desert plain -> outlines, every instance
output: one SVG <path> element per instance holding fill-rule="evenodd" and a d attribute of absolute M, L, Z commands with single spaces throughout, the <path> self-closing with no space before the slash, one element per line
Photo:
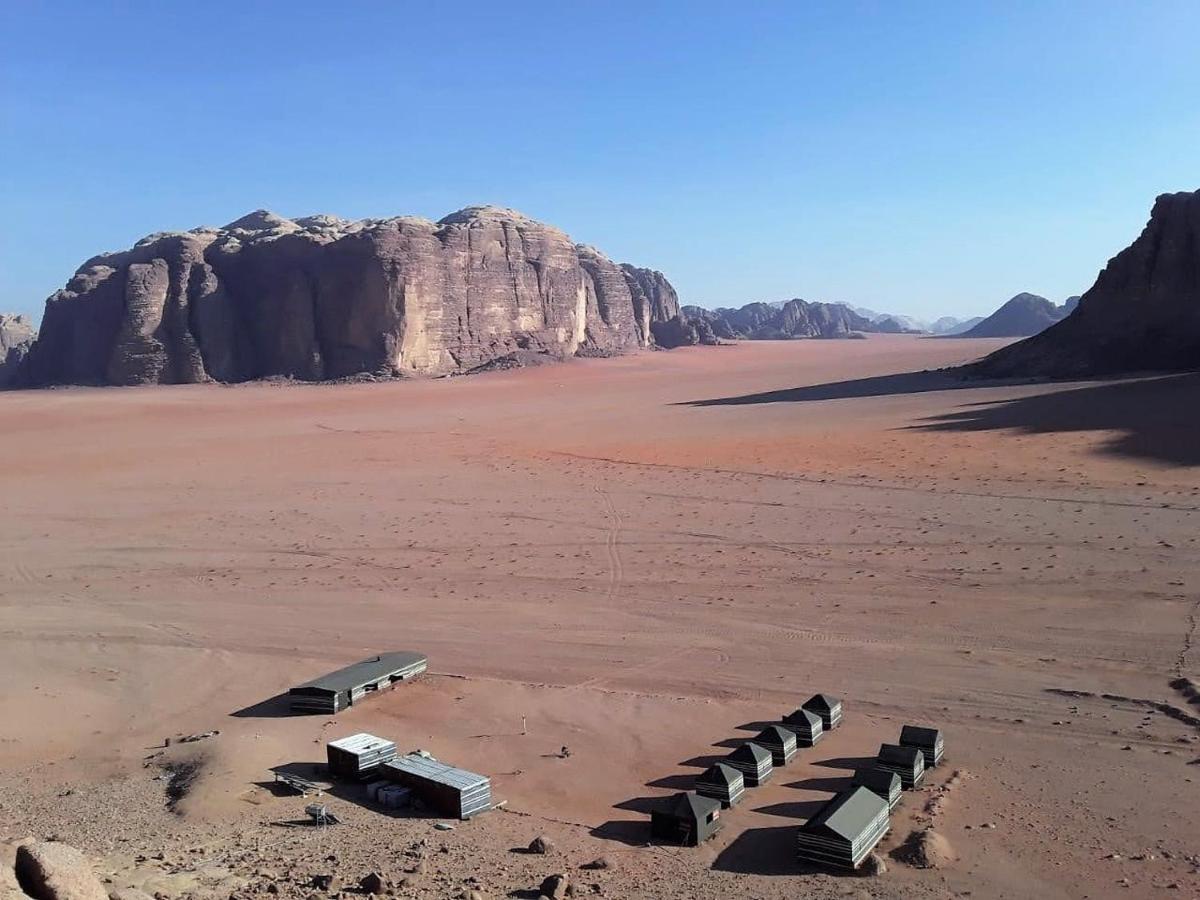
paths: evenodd
<path fill-rule="evenodd" d="M 546 874 L 569 872 L 578 897 L 1144 897 L 1200 895 L 1200 709 L 1187 694 L 1200 672 L 1200 377 L 1190 374 L 1075 383 L 964 381 L 932 370 L 976 359 L 1005 342 L 873 335 L 867 340 L 764 342 L 653 352 L 472 376 L 375 384 L 204 386 L 26 391 L 0 395 L 0 839 L 55 836 L 86 851 L 112 887 L 135 886 L 162 897 L 352 896 L 363 873 L 380 871 L 397 897 L 534 896 Z M 304 800 L 271 791 L 271 768 L 322 762 L 325 740 L 367 730 L 489 776 L 504 808 L 442 832 L 430 817 L 382 812 L 335 788 L 326 800 L 343 825 L 302 827 Z M 889 871 L 871 878 L 802 869 L 795 861 L 795 829 L 906 721 L 942 728 L 948 760 L 899 806 L 881 851 Z M 846 722 L 724 815 L 721 834 L 696 850 L 647 845 L 648 807 L 817 690 L 843 698 Z M 288 716 L 279 696 L 292 684 L 388 648 L 426 652 L 430 673 L 333 718 Z M 931 869 L 889 855 L 925 827 L 943 836 L 947 850 Z M 556 845 L 546 856 L 514 852 L 540 833 Z M 179 735 L 220 733 L 182 745 Z"/>

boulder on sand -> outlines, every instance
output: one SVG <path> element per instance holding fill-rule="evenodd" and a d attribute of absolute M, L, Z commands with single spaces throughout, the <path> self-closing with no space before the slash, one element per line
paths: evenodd
<path fill-rule="evenodd" d="M 527 852 L 534 854 L 543 855 L 552 852 L 555 848 L 554 842 L 544 835 L 538 835 L 529 844 Z"/>
<path fill-rule="evenodd" d="M 108 900 L 107 892 L 80 851 L 66 844 L 50 841 L 25 843 L 18 847 L 15 864 L 16 877 L 22 889 L 36 900 Z"/>

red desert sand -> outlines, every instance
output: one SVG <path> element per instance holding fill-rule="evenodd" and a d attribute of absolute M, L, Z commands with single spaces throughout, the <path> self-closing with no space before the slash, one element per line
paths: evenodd
<path fill-rule="evenodd" d="M 356 385 L 79 389 L 1 394 L 0 491 L 5 511 L 0 527 L 0 839 L 55 836 L 84 850 L 108 884 L 174 897 L 331 896 L 376 870 L 397 897 L 534 896 L 546 875 L 567 872 L 576 892 L 615 897 L 1156 897 L 1200 894 L 1200 707 L 1172 685 L 1200 675 L 1200 428 L 1200 377 L 1185 375 L 1080 383 L 990 385 L 922 372 L 980 357 L 1004 341 L 872 336 L 869 340 L 741 343 L 451 379 Z M 489 776 L 504 808 L 443 832 L 428 818 L 375 811 L 336 787 L 324 800 L 344 823 L 327 829 L 299 827 L 306 799 L 273 794 L 270 767 L 322 761 L 325 740 L 367 730 Z M 804 869 L 795 860 L 795 829 L 907 722 L 943 728 L 947 760 L 897 808 L 881 857 L 929 827 L 954 848 L 935 870 L 889 860 L 886 874 L 872 879 Z M 647 845 L 648 807 L 818 690 L 844 699 L 845 724 L 723 815 L 724 830 L 698 850 Z M 431 673 L 335 717 L 289 717 L 277 698 L 288 687 L 384 648 L 428 653 Z M 512 852 L 541 833 L 556 846 L 548 855 Z M 212 731 L 217 735 L 163 749 L 164 738 Z"/>

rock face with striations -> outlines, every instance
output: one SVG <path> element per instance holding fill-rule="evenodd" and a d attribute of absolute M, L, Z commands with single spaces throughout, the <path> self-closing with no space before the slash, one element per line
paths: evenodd
<path fill-rule="evenodd" d="M 707 321 L 716 338 L 772 340 L 802 338 L 844 338 L 859 332 L 877 330 L 870 321 L 843 304 L 814 302 L 793 299 L 781 304 L 751 303 L 739 308 L 721 308 L 709 310 L 689 305 L 682 310 L 687 318 Z"/>
<path fill-rule="evenodd" d="M 563 356 L 610 353 L 652 344 L 654 323 L 679 312 L 674 290 L 660 273 L 616 264 L 594 248 L 574 244 L 564 232 L 507 209 L 471 206 L 435 222 L 415 217 L 352 221 L 322 215 L 292 220 L 261 210 L 222 227 L 151 235 L 127 251 L 98 256 L 85 263 L 65 287 L 48 299 L 40 335 L 20 371 L 22 385 L 235 382 L 277 376 L 316 381 L 365 373 L 435 375 L 466 371 L 519 350 Z"/>
<path fill-rule="evenodd" d="M 1135 242 L 1112 258 L 1069 316 L 1035 336 L 1002 349 L 963 370 L 968 373 L 990 377 L 1036 376 L 1073 377 L 1143 370 L 1184 370 L 1200 368 L 1200 191 L 1160 195 L 1155 202 L 1149 222 Z"/>
<path fill-rule="evenodd" d="M 0 389 L 5 388 L 15 381 L 21 365 L 34 341 L 36 334 L 29 319 L 22 315 L 10 315 L 0 314 Z"/>

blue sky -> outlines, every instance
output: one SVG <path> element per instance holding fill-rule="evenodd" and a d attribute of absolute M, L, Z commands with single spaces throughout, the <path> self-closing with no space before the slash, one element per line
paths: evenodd
<path fill-rule="evenodd" d="M 557 225 L 615 258 L 664 270 L 687 302 L 715 305 L 800 296 L 927 316 L 983 314 L 1022 289 L 1060 299 L 1088 288 L 1107 259 L 1136 237 L 1158 192 L 1200 189 L 1200 2 L 1163 0 L 1141 3 L 498 3 L 49 3 L 0 1 L 0 309 L 34 313 L 89 255 L 128 246 L 145 233 L 227 222 L 258 206 L 295 216 L 327 211 L 350 217 L 420 214 L 434 218 L 475 202 L 511 206 Z"/>

